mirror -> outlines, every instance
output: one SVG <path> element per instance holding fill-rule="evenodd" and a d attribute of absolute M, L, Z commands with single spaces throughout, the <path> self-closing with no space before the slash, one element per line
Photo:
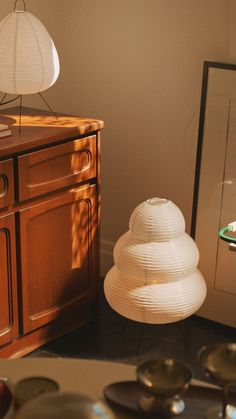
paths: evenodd
<path fill-rule="evenodd" d="M 198 143 L 192 219 L 192 236 L 196 241 L 200 254 L 200 261 L 199 268 L 207 283 L 208 291 L 206 300 L 198 314 L 210 319 L 232 326 L 236 327 L 236 251 L 231 250 L 229 244 L 218 238 L 218 233 L 221 228 L 236 220 L 236 65 L 208 62 L 204 61 Z"/>

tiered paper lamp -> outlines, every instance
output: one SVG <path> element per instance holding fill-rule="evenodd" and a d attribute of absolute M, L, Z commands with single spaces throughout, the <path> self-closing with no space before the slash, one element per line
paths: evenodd
<path fill-rule="evenodd" d="M 139 205 L 132 213 L 129 224 L 129 231 L 120 237 L 114 248 L 114 260 L 115 264 L 106 276 L 104 285 L 105 295 L 108 302 L 115 311 L 127 318 L 144 323 L 171 323 L 185 318 L 197 311 L 202 304 L 206 296 L 206 287 L 204 279 L 197 267 L 199 259 L 199 253 L 196 245 L 192 238 L 185 233 L 185 222 L 182 213 L 174 203 L 166 199 L 160 198 L 152 198 Z"/>

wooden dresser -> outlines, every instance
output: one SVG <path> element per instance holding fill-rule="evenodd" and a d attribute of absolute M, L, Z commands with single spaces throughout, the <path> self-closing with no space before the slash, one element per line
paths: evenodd
<path fill-rule="evenodd" d="M 52 339 L 67 332 L 92 319 L 96 312 L 99 274 L 99 233 L 100 211 L 100 134 L 104 122 L 91 119 L 84 119 L 72 116 L 60 115 L 58 121 L 50 113 L 23 107 L 21 133 L 18 129 L 19 111 L 16 107 L 0 112 L 0 123 L 11 124 L 12 136 L 0 139 L 0 357 L 19 357 L 31 351 Z"/>

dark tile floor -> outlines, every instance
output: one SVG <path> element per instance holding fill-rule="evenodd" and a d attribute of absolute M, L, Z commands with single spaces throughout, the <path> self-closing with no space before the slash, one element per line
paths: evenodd
<path fill-rule="evenodd" d="M 101 285 L 100 300 L 100 318 L 96 321 L 90 323 L 72 332 L 49 343 L 28 355 L 32 357 L 68 357 L 110 360 L 136 365 L 147 359 L 157 357 L 172 357 L 183 362 L 192 369 L 193 373 L 196 378 L 203 378 L 203 372 L 197 361 L 196 355 L 199 348 L 206 344 L 217 342 L 225 342 L 236 341 L 236 329 L 221 325 L 196 316 L 191 317 L 175 323 L 164 325 L 147 325 L 143 326 L 138 323 L 124 319 L 112 310 L 107 303 L 104 297 L 103 291 Z"/>

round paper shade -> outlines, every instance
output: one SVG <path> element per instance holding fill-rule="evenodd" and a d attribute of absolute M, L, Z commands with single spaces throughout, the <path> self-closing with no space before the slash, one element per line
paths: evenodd
<path fill-rule="evenodd" d="M 104 287 L 106 297 L 111 307 L 120 314 L 132 320 L 152 324 L 159 324 L 170 323 L 181 320 L 191 315 L 201 307 L 206 295 L 206 285 L 201 273 L 197 270 L 190 275 L 175 282 L 146 284 L 138 278 L 133 280 L 122 275 L 117 268 L 114 266 L 107 274 Z"/>
<path fill-rule="evenodd" d="M 40 92 L 45 90 L 54 84 L 59 75 L 60 68 L 58 55 L 54 44 L 47 30 L 41 22 L 31 13 L 24 11 L 14 11 L 6 16 L 0 23 L 0 91 L 11 94 L 31 94 Z"/>
<path fill-rule="evenodd" d="M 160 282 L 168 282 L 177 280 L 192 273 L 197 267 L 199 259 L 199 253 L 195 242 L 185 233 L 179 237 L 165 242 L 145 242 L 139 241 L 133 238 L 132 233 L 126 232 L 117 242 L 114 249 L 114 261 L 117 268 L 126 276 L 131 278 L 136 277 L 145 277 L 146 284 L 157 280 Z"/>
<path fill-rule="evenodd" d="M 138 206 L 131 215 L 129 225 L 130 230 L 120 237 L 114 248 L 114 259 L 115 265 L 107 274 L 104 284 L 104 290 L 106 298 L 111 307 L 120 314 L 130 319 L 147 323 L 171 323 L 189 316 L 195 312 L 202 304 L 206 296 L 206 287 L 205 282 L 197 267 L 199 259 L 199 253 L 196 245 L 192 238 L 185 233 L 185 223 L 181 211 L 170 200 L 155 198 L 146 201 Z"/>
<path fill-rule="evenodd" d="M 137 206 L 132 213 L 129 222 L 129 228 L 134 238 L 149 242 L 152 241 L 166 241 L 171 238 L 177 237 L 184 233 L 185 229 L 185 221 L 181 211 L 173 202 L 163 198 L 152 198 Z"/>

